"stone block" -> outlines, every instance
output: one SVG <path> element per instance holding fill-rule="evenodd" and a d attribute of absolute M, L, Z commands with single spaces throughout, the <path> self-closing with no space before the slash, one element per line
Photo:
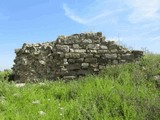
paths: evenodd
<path fill-rule="evenodd" d="M 108 49 L 107 45 L 100 45 L 100 49 L 107 50 L 108 50 Z"/>
<path fill-rule="evenodd" d="M 114 65 L 116 65 L 120 62 L 117 60 L 112 60 L 112 64 Z"/>
<path fill-rule="evenodd" d="M 98 52 L 96 51 L 98 50 L 87 50 L 87 53 L 93 53 L 93 54 Z"/>
<path fill-rule="evenodd" d="M 100 45 L 98 44 L 88 44 L 86 48 L 86 49 L 90 49 L 95 50 L 99 49 Z"/>
<path fill-rule="evenodd" d="M 70 71 L 71 70 L 77 70 L 81 69 L 81 65 L 76 63 L 74 64 L 70 64 L 66 66 L 66 69 Z"/>
<path fill-rule="evenodd" d="M 83 58 L 92 58 L 93 56 L 93 54 L 89 53 L 80 53 L 80 57 Z"/>
<path fill-rule="evenodd" d="M 90 63 L 96 63 L 97 62 L 97 58 L 85 58 L 85 62 Z"/>
<path fill-rule="evenodd" d="M 77 77 L 75 76 L 63 76 L 63 79 L 75 79 Z"/>
<path fill-rule="evenodd" d="M 109 45 L 109 47 L 110 51 L 112 49 L 118 49 L 118 45 L 116 44 L 113 44 Z"/>
<path fill-rule="evenodd" d="M 70 52 L 81 53 L 85 53 L 87 51 L 84 49 L 70 49 Z"/>
<path fill-rule="evenodd" d="M 69 48 L 71 48 L 67 45 L 56 45 L 57 51 L 61 52 L 65 52 L 65 53 L 69 52 Z"/>
<path fill-rule="evenodd" d="M 111 53 L 118 53 L 118 50 L 116 49 L 111 49 L 111 51 L 110 49 Z"/>
<path fill-rule="evenodd" d="M 76 62 L 75 59 L 68 59 L 68 62 L 71 63 L 75 63 Z"/>
<path fill-rule="evenodd" d="M 98 53 L 109 53 L 109 50 L 98 50 Z"/>
<path fill-rule="evenodd" d="M 134 55 L 132 54 L 126 53 L 128 54 L 124 54 L 120 57 L 122 57 L 122 59 L 128 60 L 132 60 L 134 57 Z"/>
<path fill-rule="evenodd" d="M 96 68 L 98 67 L 98 63 L 92 63 L 91 62 L 90 67 L 95 68 Z"/>
<path fill-rule="evenodd" d="M 95 72 L 99 72 L 100 70 L 96 68 L 94 68 L 93 71 Z"/>
<path fill-rule="evenodd" d="M 97 32 L 97 34 L 95 34 L 99 37 L 102 37 L 102 32 Z"/>
<path fill-rule="evenodd" d="M 73 44 L 73 49 L 77 49 L 82 48 L 78 45 L 80 44 Z"/>
<path fill-rule="evenodd" d="M 89 67 L 89 63 L 83 63 L 81 64 L 82 68 L 88 68 Z"/>
<path fill-rule="evenodd" d="M 89 70 L 78 70 L 77 73 L 78 76 L 84 76 L 91 73 Z"/>
<path fill-rule="evenodd" d="M 99 67 L 100 71 L 101 69 L 105 69 L 106 67 L 107 66 L 99 65 Z"/>
<path fill-rule="evenodd" d="M 92 40 L 90 39 L 85 39 L 81 42 L 88 44 L 92 43 Z"/>
<path fill-rule="evenodd" d="M 104 58 L 107 59 L 116 59 L 117 58 L 117 54 L 104 54 Z"/>
<path fill-rule="evenodd" d="M 131 53 L 135 56 L 133 57 L 138 58 L 142 56 L 143 56 L 143 51 L 137 50 L 132 50 Z"/>
<path fill-rule="evenodd" d="M 80 54 L 78 53 L 66 53 L 65 56 L 65 58 L 80 58 Z"/>

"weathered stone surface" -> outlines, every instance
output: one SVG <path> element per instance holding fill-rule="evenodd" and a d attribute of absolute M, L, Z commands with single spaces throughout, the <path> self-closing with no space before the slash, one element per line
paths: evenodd
<path fill-rule="evenodd" d="M 135 57 L 134 56 L 133 54 L 126 53 L 128 54 L 124 54 L 122 55 L 122 59 L 131 60 Z"/>
<path fill-rule="evenodd" d="M 99 65 L 99 67 L 100 71 L 101 69 L 105 69 L 106 67 L 107 66 Z"/>
<path fill-rule="evenodd" d="M 93 56 L 93 54 L 89 53 L 81 53 L 80 56 L 82 58 L 92 58 Z"/>
<path fill-rule="evenodd" d="M 97 62 L 97 58 L 85 58 L 85 62 L 92 63 L 96 63 Z"/>
<path fill-rule="evenodd" d="M 73 59 L 72 57 L 72 59 L 68 59 L 68 62 L 71 63 L 82 63 L 84 60 L 84 58 Z"/>
<path fill-rule="evenodd" d="M 117 54 L 104 54 L 104 58 L 107 59 L 116 59 L 117 58 Z"/>
<path fill-rule="evenodd" d="M 119 63 L 119 61 L 117 60 L 113 60 L 112 63 L 113 64 L 115 65 Z"/>
<path fill-rule="evenodd" d="M 90 49 L 95 50 L 99 49 L 100 45 L 101 44 L 88 44 L 86 48 L 86 49 Z"/>
<path fill-rule="evenodd" d="M 70 52 L 81 53 L 86 53 L 86 50 L 84 49 L 70 49 Z"/>
<path fill-rule="evenodd" d="M 88 68 L 89 67 L 89 63 L 82 63 L 81 67 L 82 65 L 82 68 Z"/>
<path fill-rule="evenodd" d="M 111 53 L 117 53 L 119 51 L 117 49 L 113 49 L 112 48 Z"/>
<path fill-rule="evenodd" d="M 65 58 L 80 58 L 80 54 L 76 53 L 66 53 L 65 56 Z"/>
<path fill-rule="evenodd" d="M 113 41 L 105 41 L 105 38 L 100 31 L 96 33 L 88 33 L 74 34 L 70 36 L 59 36 L 55 41 L 43 43 L 31 44 L 24 43 L 21 49 L 15 49 L 16 57 L 14 61 L 15 63 L 13 69 L 15 80 L 22 82 L 42 80 L 46 79 L 51 80 L 59 78 L 66 79 L 74 79 L 80 76 L 83 76 L 89 74 L 97 73 L 103 69 L 109 64 L 114 64 L 112 65 L 123 63 L 137 61 L 143 55 L 142 51 L 135 50 L 131 51 L 123 47 L 118 45 Z"/>
<path fill-rule="evenodd" d="M 97 50 L 87 50 L 88 53 L 97 53 Z"/>
<path fill-rule="evenodd" d="M 143 56 L 143 51 L 136 50 L 132 50 L 131 53 L 135 56 L 133 57 L 138 58 L 142 56 Z"/>
<path fill-rule="evenodd" d="M 109 48 L 107 46 L 103 45 L 102 46 L 101 44 L 100 49 L 107 50 Z"/>
<path fill-rule="evenodd" d="M 69 52 L 69 46 L 67 45 L 56 45 L 57 49 L 57 51 L 64 52 Z"/>
<path fill-rule="evenodd" d="M 109 50 L 98 50 L 98 53 L 109 53 Z"/>
<path fill-rule="evenodd" d="M 76 63 L 77 64 L 71 64 L 66 66 L 67 70 L 77 70 L 81 69 L 81 65 Z"/>
<path fill-rule="evenodd" d="M 92 40 L 90 39 L 86 39 L 81 42 L 85 43 L 89 43 L 87 44 L 92 43 Z"/>
<path fill-rule="evenodd" d="M 77 49 L 82 48 L 78 45 L 80 44 L 73 44 L 73 49 Z"/>
<path fill-rule="evenodd" d="M 64 76 L 63 79 L 75 79 L 77 77 L 75 76 Z"/>
<path fill-rule="evenodd" d="M 112 49 L 117 49 L 118 47 L 118 45 L 116 44 L 113 44 L 109 45 L 109 47 L 110 51 Z"/>
<path fill-rule="evenodd" d="M 98 64 L 96 63 L 92 63 L 91 62 L 90 67 L 95 68 L 99 67 L 98 66 Z"/>

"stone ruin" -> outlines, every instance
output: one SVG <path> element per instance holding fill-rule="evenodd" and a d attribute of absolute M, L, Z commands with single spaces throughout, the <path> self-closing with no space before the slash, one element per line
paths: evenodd
<path fill-rule="evenodd" d="M 57 41 L 42 43 L 32 44 L 28 44 L 24 43 L 21 49 L 15 49 L 16 57 L 14 61 L 15 63 L 13 67 L 13 71 L 16 81 L 24 82 L 29 81 L 51 80 L 55 80 L 59 78 L 62 79 L 72 79 L 89 74 L 97 73 L 109 65 L 113 65 L 130 62 L 135 62 L 143 55 L 143 51 L 133 50 L 128 50 L 128 49 L 116 44 L 114 41 L 106 41 L 104 37 L 100 31 L 96 33 L 88 33 L 74 34 L 70 36 L 60 36 L 55 40 Z"/>

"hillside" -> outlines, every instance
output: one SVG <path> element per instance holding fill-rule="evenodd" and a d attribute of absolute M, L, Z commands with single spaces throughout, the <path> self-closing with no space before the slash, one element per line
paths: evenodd
<path fill-rule="evenodd" d="M 160 117 L 160 55 L 149 54 L 144 56 L 144 58 L 140 61 L 136 63 L 129 63 L 116 66 L 109 66 L 98 75 L 91 75 L 72 81 L 65 82 L 61 80 L 55 81 L 46 81 L 43 83 L 26 83 L 26 85 L 22 87 L 16 87 L 15 82 L 8 82 L 2 78 L 8 73 L 2 72 L 0 74 L 0 119 L 3 120 L 124 120 L 158 120 Z"/>

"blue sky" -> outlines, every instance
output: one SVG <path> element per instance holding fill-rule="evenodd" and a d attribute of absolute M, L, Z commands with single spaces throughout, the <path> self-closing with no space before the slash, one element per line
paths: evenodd
<path fill-rule="evenodd" d="M 52 41 L 56 39 L 60 35 L 70 35 L 76 33 L 87 32 L 91 32 L 102 31 L 106 38 L 114 40 L 130 48 L 137 49 L 146 49 L 152 52 L 156 53 L 160 53 L 160 0 L 0 0 L 0 59 L 0 70 L 7 69 L 12 67 L 15 56 L 14 49 L 19 48 L 25 43 L 34 43 Z"/>

